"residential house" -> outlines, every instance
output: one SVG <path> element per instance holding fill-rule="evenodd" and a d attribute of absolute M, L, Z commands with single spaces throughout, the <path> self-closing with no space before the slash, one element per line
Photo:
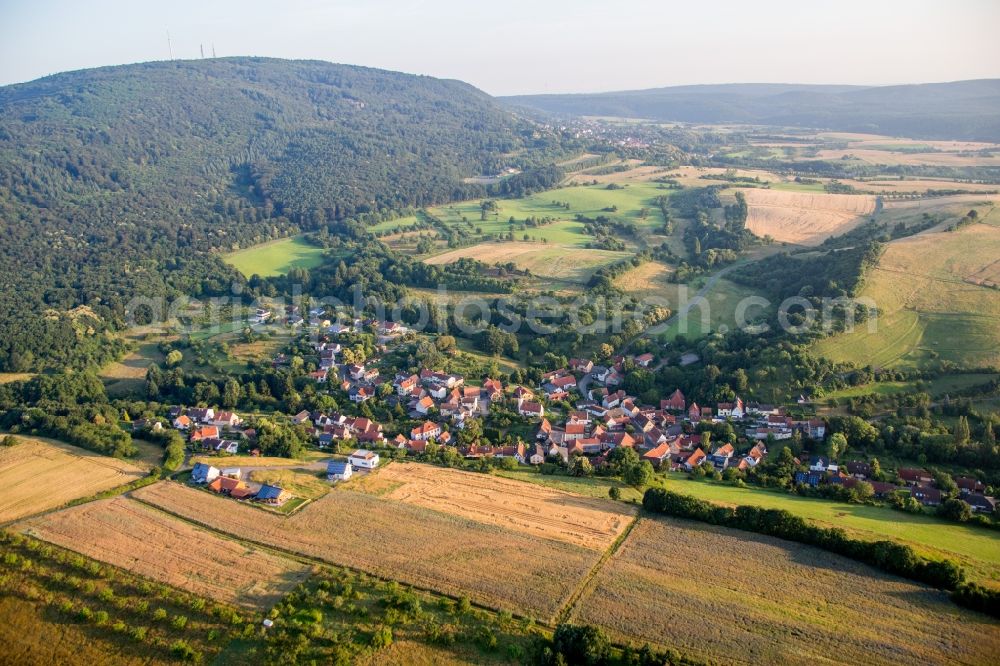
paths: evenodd
<path fill-rule="evenodd" d="M 585 374 L 588 374 L 592 372 L 594 368 L 593 362 L 587 359 L 572 358 L 569 363 L 570 368 L 573 372 Z"/>
<path fill-rule="evenodd" d="M 845 465 L 847 473 L 856 478 L 864 480 L 870 478 L 872 475 L 872 469 L 869 463 L 861 461 L 850 461 Z"/>
<path fill-rule="evenodd" d="M 717 406 L 717 415 L 721 418 L 743 419 L 745 415 L 744 403 L 738 396 L 735 402 L 730 403 L 726 402 L 720 403 Z"/>
<path fill-rule="evenodd" d="M 434 400 L 429 396 L 425 396 L 416 402 L 415 410 L 418 414 L 427 415 L 435 406 Z"/>
<path fill-rule="evenodd" d="M 639 366 L 643 368 L 648 368 L 651 364 L 655 358 L 652 353 L 645 353 L 635 357 L 635 363 Z"/>
<path fill-rule="evenodd" d="M 291 498 L 291 494 L 287 491 L 277 486 L 268 484 L 264 484 L 257 492 L 255 498 L 259 501 L 273 505 L 281 505 Z"/>
<path fill-rule="evenodd" d="M 965 495 L 971 493 L 982 493 L 985 489 L 985 485 L 980 481 L 972 477 L 963 476 L 953 477 L 962 495 Z"/>
<path fill-rule="evenodd" d="M 311 415 L 309 411 L 304 410 L 293 416 L 291 420 L 294 425 L 300 425 L 311 421 Z"/>
<path fill-rule="evenodd" d="M 374 396 L 374 389 L 367 386 L 352 386 L 348 393 L 351 401 L 358 404 L 362 403 L 370 399 Z"/>
<path fill-rule="evenodd" d="M 664 461 L 669 459 L 671 454 L 671 448 L 669 444 L 664 442 L 642 455 L 642 459 L 650 462 L 654 467 L 659 469 L 662 465 Z"/>
<path fill-rule="evenodd" d="M 191 419 L 187 416 L 182 414 L 173 419 L 172 423 L 174 428 L 180 430 L 187 430 L 192 424 Z"/>
<path fill-rule="evenodd" d="M 987 496 L 981 493 L 970 493 L 961 498 L 968 503 L 973 511 L 979 513 L 994 513 L 997 507 L 997 500 L 992 497 Z"/>
<path fill-rule="evenodd" d="M 697 422 L 701 420 L 701 409 L 696 402 L 692 402 L 687 411 L 688 418 L 693 422 Z"/>
<path fill-rule="evenodd" d="M 211 423 L 215 417 L 215 410 L 212 408 L 192 408 L 188 410 L 187 414 L 192 421 L 204 424 Z"/>
<path fill-rule="evenodd" d="M 700 465 L 707 457 L 706 453 L 700 448 L 699 448 L 684 459 L 683 466 L 689 471 Z"/>
<path fill-rule="evenodd" d="M 394 382 L 397 394 L 400 396 L 405 396 L 409 395 L 416 389 L 419 384 L 419 377 L 415 374 L 398 378 Z"/>
<path fill-rule="evenodd" d="M 212 420 L 211 423 L 221 428 L 233 428 L 240 425 L 242 423 L 242 419 L 236 414 L 230 411 L 219 411 Z"/>
<path fill-rule="evenodd" d="M 425 421 L 424 423 L 412 429 L 410 435 L 410 439 L 417 440 L 427 440 L 436 438 L 440 436 L 442 432 L 441 426 L 430 421 Z"/>
<path fill-rule="evenodd" d="M 903 482 L 908 486 L 925 485 L 933 483 L 934 477 L 929 471 L 919 468 L 898 468 L 898 475 Z"/>
<path fill-rule="evenodd" d="M 219 494 L 228 495 L 236 499 L 244 499 L 254 494 L 247 484 L 239 479 L 226 476 L 219 476 L 209 483 L 207 487 L 210 490 Z"/>
<path fill-rule="evenodd" d="M 676 411 L 680 412 L 686 410 L 686 400 L 684 395 L 680 389 L 676 389 L 669 398 L 660 402 L 660 409 L 663 410 Z"/>
<path fill-rule="evenodd" d="M 522 416 L 530 418 L 540 418 L 544 416 L 544 407 L 539 402 L 531 401 L 522 401 L 518 407 L 518 413 Z"/>
<path fill-rule="evenodd" d="M 378 467 L 379 463 L 379 456 L 377 453 L 363 449 L 358 449 L 349 456 L 349 461 L 353 466 L 366 469 L 374 469 Z"/>
<path fill-rule="evenodd" d="M 932 486 L 920 483 L 911 486 L 911 493 L 912 497 L 918 500 L 922 504 L 926 506 L 936 506 L 940 504 L 942 500 L 942 492 Z"/>
<path fill-rule="evenodd" d="M 327 467 L 327 479 L 331 481 L 338 480 L 346 480 L 350 479 L 353 473 L 353 467 L 351 463 L 342 461 L 329 461 Z"/>
<path fill-rule="evenodd" d="M 192 433 L 190 437 L 191 442 L 195 442 L 210 438 L 218 438 L 220 434 L 218 426 L 204 426 L 199 428 Z"/>
<path fill-rule="evenodd" d="M 593 379 L 599 382 L 603 383 L 607 380 L 610 370 L 607 366 L 598 365 L 594 366 L 590 374 Z"/>
<path fill-rule="evenodd" d="M 214 480 L 220 476 L 220 470 L 213 466 L 202 463 L 196 463 L 191 473 L 191 482 L 198 484 L 207 484 Z"/>

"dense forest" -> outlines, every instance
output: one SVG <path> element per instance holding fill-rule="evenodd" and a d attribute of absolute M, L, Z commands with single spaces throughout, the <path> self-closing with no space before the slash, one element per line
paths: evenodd
<path fill-rule="evenodd" d="M 1000 142 L 1000 121 L 995 112 L 1000 96 L 1000 79 L 984 79 L 943 83 L 873 87 L 837 85 L 757 84 L 695 85 L 607 93 L 528 95 L 503 98 L 509 105 L 564 115 L 629 117 L 697 123 L 744 123 L 781 126 L 796 126 L 936 139 L 961 139 Z"/>
<path fill-rule="evenodd" d="M 212 254 L 338 221 L 469 197 L 520 192 L 549 184 L 554 176 L 547 166 L 562 154 L 566 140 L 500 108 L 488 95 L 460 82 L 320 62 L 246 58 L 151 63 L 65 73 L 0 90 L 0 370 L 18 371 L 73 364 L 83 343 L 90 358 L 104 357 L 102 332 L 122 326 L 126 302 L 134 295 L 208 295 L 225 292 L 241 277 Z M 490 187 L 463 182 L 466 176 L 497 173 L 512 166 L 524 173 Z M 87 309 L 71 317 L 66 312 L 80 305 Z"/>

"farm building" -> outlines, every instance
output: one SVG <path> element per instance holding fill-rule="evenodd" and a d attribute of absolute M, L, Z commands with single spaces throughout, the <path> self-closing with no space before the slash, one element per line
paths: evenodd
<path fill-rule="evenodd" d="M 358 449 L 351 454 L 349 458 L 350 464 L 356 467 L 367 469 L 375 469 L 379 464 L 379 455 L 371 451 L 363 449 Z"/>
<path fill-rule="evenodd" d="M 194 467 L 191 474 L 191 482 L 199 484 L 206 484 L 211 482 L 220 476 L 220 470 L 213 466 L 202 463 L 197 463 Z"/>
<path fill-rule="evenodd" d="M 351 463 L 340 461 L 329 461 L 327 468 L 327 479 L 331 481 L 338 480 L 347 480 L 351 478 L 353 472 L 353 468 Z"/>

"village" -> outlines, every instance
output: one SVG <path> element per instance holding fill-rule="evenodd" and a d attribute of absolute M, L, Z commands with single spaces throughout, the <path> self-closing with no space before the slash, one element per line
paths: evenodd
<path fill-rule="evenodd" d="M 310 310 L 307 328 L 322 331 L 313 344 L 320 366 L 308 376 L 320 386 L 341 391 L 356 407 L 376 399 L 404 414 L 407 427 L 388 429 L 371 417 L 304 410 L 288 418 L 291 425 L 304 431 L 317 450 L 336 456 L 327 462 L 326 479 L 334 484 L 378 467 L 382 457 L 425 459 L 442 448 L 467 461 L 539 467 L 553 465 L 575 474 L 577 458 L 587 460 L 586 469 L 601 475 L 614 449 L 630 448 L 655 471 L 707 475 L 728 480 L 741 478 L 794 438 L 816 453 L 806 460 L 792 459 L 796 467 L 791 483 L 802 490 L 855 489 L 861 483 L 870 485 L 869 499 L 907 498 L 911 505 L 938 507 L 947 494 L 929 470 L 900 467 L 894 474 L 875 471 L 867 461 L 853 460 L 843 464 L 820 455 L 828 424 L 812 412 L 804 395 L 793 407 L 741 400 L 702 406 L 677 389 L 653 405 L 644 404 L 621 388 L 629 368 L 652 368 L 658 360 L 651 353 L 613 356 L 605 365 L 574 357 L 566 367 L 544 373 L 536 386 L 506 385 L 488 376 L 476 385 L 461 375 L 428 368 L 382 377 L 378 355 L 361 362 L 345 362 L 338 337 L 364 330 L 375 331 L 383 353 L 410 331 L 395 322 L 356 319 L 347 323 L 328 320 L 322 308 Z M 191 451 L 219 456 L 219 464 L 196 463 L 189 480 L 217 493 L 270 506 L 282 506 L 292 495 L 280 486 L 252 482 L 245 471 L 225 465 L 225 457 L 239 454 L 260 455 L 254 430 L 236 413 L 204 407 L 173 406 L 167 414 L 169 425 L 186 434 Z M 991 513 L 997 504 L 978 479 L 956 476 L 953 487 L 974 512 Z M 509 424 L 516 419 L 518 428 L 509 427 L 503 441 L 492 442 L 482 436 L 485 425 L 498 433 L 495 421 Z M 286 326 L 306 326 L 295 307 L 285 311 Z M 162 422 L 135 422 L 134 429 L 163 428 Z M 254 319 L 262 323 L 272 318 L 269 310 L 258 310 Z M 712 437 L 719 424 L 728 424 L 728 437 Z M 276 366 L 288 362 L 283 353 L 274 359 Z"/>

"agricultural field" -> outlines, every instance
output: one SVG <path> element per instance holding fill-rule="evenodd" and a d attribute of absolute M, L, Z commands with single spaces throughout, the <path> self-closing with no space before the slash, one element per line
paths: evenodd
<path fill-rule="evenodd" d="M 29 535 L 160 582 L 215 600 L 238 606 L 267 609 L 309 574 L 309 567 L 285 557 L 269 553 L 222 537 L 124 497 L 92 502 L 18 523 L 14 528 Z"/>
<path fill-rule="evenodd" d="M 385 499 L 394 500 L 449 513 L 480 522 L 496 525 L 533 535 L 563 541 L 587 548 L 604 550 L 618 537 L 635 515 L 635 511 L 630 507 L 609 501 L 592 499 L 540 486 L 526 486 L 519 482 L 493 476 L 420 464 L 396 462 L 360 480 L 352 489 L 373 493 Z"/>
<path fill-rule="evenodd" d="M 808 245 L 818 245 L 828 237 L 846 232 L 864 220 L 865 216 L 875 211 L 875 197 L 868 195 L 827 194 L 758 189 L 746 189 L 745 194 L 749 208 L 747 228 L 758 236 L 769 236 L 780 242 Z"/>
<path fill-rule="evenodd" d="M 467 595 L 476 603 L 550 620 L 572 592 L 566 581 L 580 580 L 600 558 L 599 552 L 560 541 L 546 539 L 349 489 L 339 487 L 294 515 L 285 518 L 171 482 L 162 482 L 133 493 L 135 498 L 211 528 L 237 537 L 450 595 Z"/>
<path fill-rule="evenodd" d="M 3 500 L 0 504 L 0 524 L 59 507 L 70 501 L 89 496 L 133 481 L 146 475 L 146 470 L 134 463 L 97 454 L 72 446 L 49 440 L 17 436 L 19 444 L 9 447 L 0 447 L 0 486 L 3 490 Z"/>
<path fill-rule="evenodd" d="M 223 259 L 247 277 L 257 274 L 263 277 L 268 277 L 285 274 L 294 268 L 313 268 L 322 264 L 324 249 L 307 242 L 303 236 L 294 236 L 235 251 L 224 255 Z"/>
<path fill-rule="evenodd" d="M 438 254 L 427 259 L 427 263 L 436 265 L 450 263 L 462 258 L 472 258 L 489 264 L 514 262 L 520 269 L 530 271 L 532 275 L 583 286 L 598 269 L 629 257 L 629 253 L 571 246 L 565 247 L 536 243 L 515 241 L 511 242 L 487 242 Z"/>
<path fill-rule="evenodd" d="M 976 283 L 996 270 L 996 259 L 1000 254 L 1000 227 L 979 223 L 951 232 L 924 233 L 890 242 L 876 269 L 871 270 L 861 296 L 873 299 L 879 310 L 878 321 L 856 327 L 854 331 L 821 340 L 813 346 L 816 353 L 834 360 L 886 367 L 920 368 L 934 367 L 944 359 L 967 367 L 1000 366 L 1000 291 Z"/>
<path fill-rule="evenodd" d="M 655 643 L 713 663 L 752 664 L 811 664 L 830 661 L 871 664 L 925 663 L 976 664 L 994 663 L 1000 651 L 1000 634 L 996 620 L 959 608 L 942 592 L 881 573 L 860 563 L 814 548 L 760 535 L 660 517 L 642 518 L 621 547 L 601 569 L 572 613 L 569 620 L 602 626 L 619 640 Z M 690 574 L 691 566 L 710 573 L 695 579 Z"/>

